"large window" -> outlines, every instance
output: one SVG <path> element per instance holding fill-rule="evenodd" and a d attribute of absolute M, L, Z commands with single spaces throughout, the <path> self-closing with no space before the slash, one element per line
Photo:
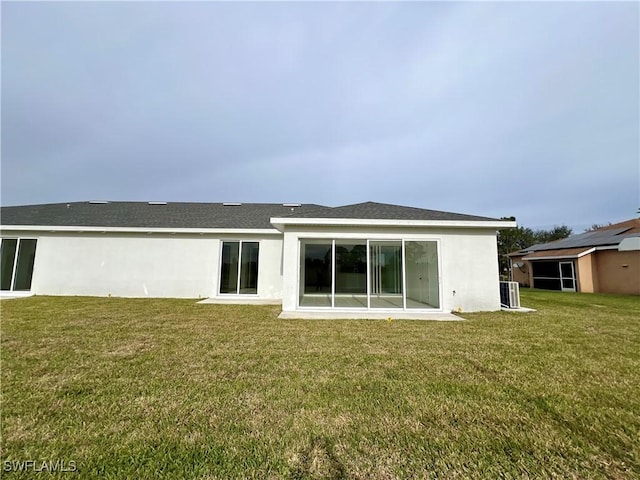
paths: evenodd
<path fill-rule="evenodd" d="M 259 242 L 236 241 L 228 242 L 224 241 L 222 245 L 221 265 L 220 276 L 220 285 L 219 292 L 222 294 L 257 294 L 258 272 Z"/>
<path fill-rule="evenodd" d="M 0 284 L 1 290 L 20 291 L 29 291 L 31 287 L 37 240 L 33 239 L 2 239 L 0 255 L 1 259 L 0 274 Z"/>
<path fill-rule="evenodd" d="M 324 307 L 378 309 L 440 308 L 440 297 L 437 241 L 367 240 L 312 240 L 300 241 L 299 307 Z"/>

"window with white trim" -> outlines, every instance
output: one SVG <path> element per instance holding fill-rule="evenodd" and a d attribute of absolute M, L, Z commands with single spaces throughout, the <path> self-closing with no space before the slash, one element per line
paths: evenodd
<path fill-rule="evenodd" d="M 220 294 L 257 294 L 258 272 L 259 242 L 249 241 L 223 241 L 222 246 L 219 291 Z"/>
<path fill-rule="evenodd" d="M 2 240 L 0 248 L 0 289 L 4 291 L 29 291 L 31 287 L 36 248 L 37 239 L 30 239 L 6 238 Z"/>

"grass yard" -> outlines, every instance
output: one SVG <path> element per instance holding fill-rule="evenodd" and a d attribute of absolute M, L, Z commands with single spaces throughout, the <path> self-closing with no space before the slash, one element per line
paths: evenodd
<path fill-rule="evenodd" d="M 269 478 L 621 478 L 640 477 L 640 297 L 559 293 L 522 290 L 522 304 L 539 310 L 529 314 L 504 313 L 465 314 L 466 322 L 278 320 L 276 306 L 199 305 L 190 300 L 35 297 L 1 302 L 2 472 L 8 478 Z M 40 470 L 42 462 L 74 462 L 77 472 L 35 473 L 34 466 L 22 473 L 12 471 L 32 459 Z"/>

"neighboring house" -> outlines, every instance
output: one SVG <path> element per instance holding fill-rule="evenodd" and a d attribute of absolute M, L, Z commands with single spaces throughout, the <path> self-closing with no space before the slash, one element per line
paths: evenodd
<path fill-rule="evenodd" d="M 628 294 L 640 295 L 640 219 L 633 219 L 548 243 L 535 245 L 517 252 L 509 254 L 513 282 L 517 281 L 520 285 L 543 289 L 568 291 Z"/>
<path fill-rule="evenodd" d="M 500 310 L 496 229 L 514 227 L 516 223 L 489 218 L 369 202 L 332 208 L 317 205 L 277 204 L 129 202 L 91 202 L 1 207 L 2 250 L 2 289 L 4 294 L 81 295 L 98 296 L 210 298 L 222 302 L 281 302 L 283 311 L 321 311 L 432 312 Z"/>

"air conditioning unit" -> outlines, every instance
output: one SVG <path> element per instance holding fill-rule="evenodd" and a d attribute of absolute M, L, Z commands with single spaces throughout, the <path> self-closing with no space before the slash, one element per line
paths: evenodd
<path fill-rule="evenodd" d="M 513 309 L 520 308 L 519 287 L 518 282 L 512 282 L 500 281 L 500 294 L 501 304 L 503 308 L 509 308 Z"/>

